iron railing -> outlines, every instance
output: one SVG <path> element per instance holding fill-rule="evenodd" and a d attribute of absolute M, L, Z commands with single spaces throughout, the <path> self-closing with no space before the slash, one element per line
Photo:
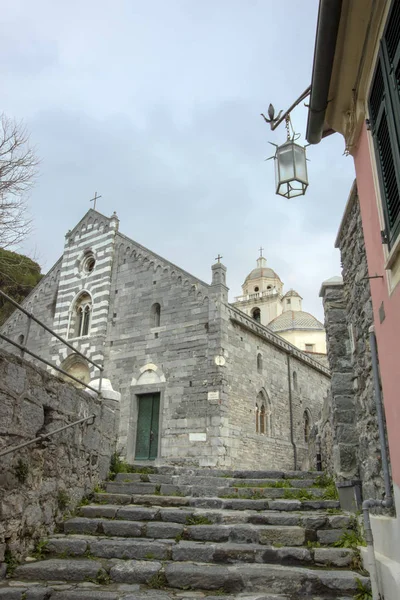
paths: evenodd
<path fill-rule="evenodd" d="M 25 352 L 34 358 L 44 363 L 48 366 L 65 375 L 79 384 L 95 392 L 100 395 L 101 393 L 103 374 L 104 367 L 96 363 L 82 353 L 66 340 L 56 333 L 31 313 L 6 294 L 0 290 L 0 296 L 4 298 L 19 310 L 25 314 L 28 318 L 23 344 L 20 344 L 2 333 L 0 333 L 0 339 L 4 340 L 20 350 L 22 358 L 24 356 Z M 44 329 L 85 360 L 99 370 L 99 386 L 97 390 L 68 372 L 41 357 L 27 348 L 27 344 L 32 320 L 42 327 Z"/>
<path fill-rule="evenodd" d="M 87 421 L 92 418 L 94 420 L 89 425 L 93 424 L 95 419 L 95 415 L 91 415 L 89 416 L 64 426 L 46 434 L 42 434 L 31 440 L 23 443 L 16 446 L 10 447 L 0 452 L 0 457 L 23 448 L 27 446 L 31 445 L 39 441 L 42 441 L 50 437 L 55 434 L 74 426 L 78 425 Z"/>

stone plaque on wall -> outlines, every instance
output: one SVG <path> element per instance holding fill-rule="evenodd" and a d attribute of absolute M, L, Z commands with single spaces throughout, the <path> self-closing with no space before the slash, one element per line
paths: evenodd
<path fill-rule="evenodd" d="M 206 441 L 207 439 L 207 434 L 205 433 L 189 433 L 189 441 L 193 442 L 196 441 Z"/>

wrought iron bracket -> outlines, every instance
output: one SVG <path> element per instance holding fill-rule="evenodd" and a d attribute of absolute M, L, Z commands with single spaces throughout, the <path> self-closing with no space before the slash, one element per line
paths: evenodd
<path fill-rule="evenodd" d="M 275 117 L 275 111 L 274 107 L 271 103 L 268 108 L 268 119 L 262 112 L 261 115 L 265 121 L 265 122 L 269 124 L 272 131 L 273 131 L 282 123 L 295 107 L 303 101 L 306 97 L 310 95 L 311 91 L 311 84 L 295 101 L 282 115 L 282 109 L 279 113 L 277 117 Z"/>

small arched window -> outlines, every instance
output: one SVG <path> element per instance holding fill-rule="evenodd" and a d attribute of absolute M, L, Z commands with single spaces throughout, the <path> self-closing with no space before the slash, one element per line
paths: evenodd
<path fill-rule="evenodd" d="M 159 303 L 154 303 L 151 308 L 151 317 L 152 327 L 159 327 L 160 325 L 161 307 Z"/>
<path fill-rule="evenodd" d="M 298 384 L 297 375 L 296 371 L 293 371 L 293 387 L 294 391 L 297 391 L 298 389 Z"/>
<path fill-rule="evenodd" d="M 270 400 L 268 399 L 267 403 L 266 414 L 266 435 L 270 437 L 272 437 L 272 413 Z"/>
<path fill-rule="evenodd" d="M 263 364 L 262 363 L 262 356 L 259 352 L 257 355 L 257 369 L 258 373 L 262 373 Z"/>
<path fill-rule="evenodd" d="M 266 421 L 265 423 L 266 413 L 265 406 L 263 403 L 260 409 L 260 432 L 261 434 L 265 434 L 265 429 Z"/>
<path fill-rule="evenodd" d="M 24 343 L 24 339 L 25 339 L 23 334 L 20 334 L 18 337 L 18 344 L 23 345 Z"/>
<path fill-rule="evenodd" d="M 303 415 L 304 438 L 304 442 L 308 444 L 310 433 L 310 416 L 308 411 L 306 410 Z"/>
<path fill-rule="evenodd" d="M 252 316 L 255 321 L 259 323 L 261 322 L 261 313 L 260 308 L 257 307 L 252 310 Z"/>
<path fill-rule="evenodd" d="M 89 335 L 92 307 L 92 301 L 91 297 L 87 292 L 83 292 L 76 300 L 70 314 L 69 338 L 81 337 Z"/>
<path fill-rule="evenodd" d="M 256 433 L 259 433 L 259 408 L 257 403 L 256 406 L 255 412 L 256 418 Z"/>

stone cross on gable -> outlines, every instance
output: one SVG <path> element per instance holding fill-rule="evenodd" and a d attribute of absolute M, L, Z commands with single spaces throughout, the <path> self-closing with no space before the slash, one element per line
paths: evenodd
<path fill-rule="evenodd" d="M 214 259 L 217 260 L 218 263 L 220 263 L 220 261 L 223 257 L 222 255 L 218 254 L 218 256 Z"/>
<path fill-rule="evenodd" d="M 93 202 L 94 204 L 93 209 L 96 210 L 96 203 L 97 199 L 101 198 L 103 196 L 99 195 L 98 197 L 97 192 L 96 190 L 94 197 L 91 200 L 90 198 L 90 202 Z"/>

